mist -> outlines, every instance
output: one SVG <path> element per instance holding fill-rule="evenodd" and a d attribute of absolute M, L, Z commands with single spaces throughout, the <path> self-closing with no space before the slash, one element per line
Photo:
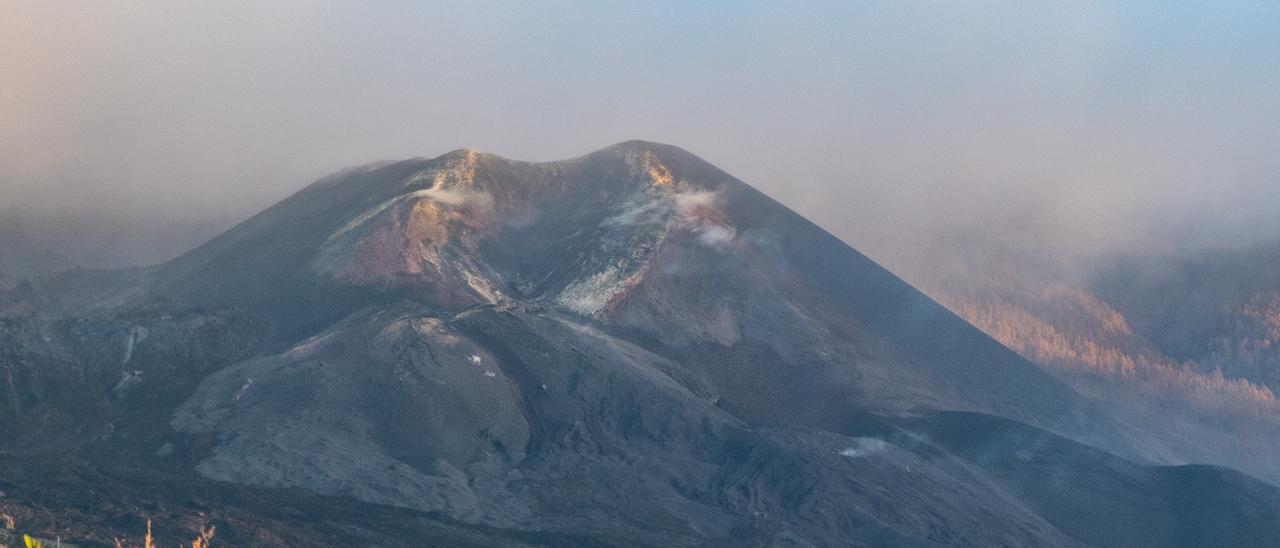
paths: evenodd
<path fill-rule="evenodd" d="M 959 232 L 1079 258 L 1130 247 L 1242 245 L 1280 236 L 1280 153 L 1280 33 L 1280 7 L 1263 3 L 1192 5 L 813 3 L 798 5 L 749 2 L 537 3 L 496 2 L 351 4 L 296 2 L 137 3 L 6 2 L 0 26 L 0 216 L 21 217 L 28 238 L 80 265 L 115 267 L 154 263 L 182 252 L 330 172 L 362 163 L 440 154 L 462 146 L 534 162 L 572 157 L 630 138 L 680 145 L 785 203 L 893 269 L 927 268 L 926 244 Z"/>

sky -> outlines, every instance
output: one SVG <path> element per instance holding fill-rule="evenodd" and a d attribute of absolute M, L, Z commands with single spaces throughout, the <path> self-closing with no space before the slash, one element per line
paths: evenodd
<path fill-rule="evenodd" d="M 120 266 L 166 260 L 334 170 L 373 161 L 434 156 L 464 146 L 525 161 L 570 158 L 627 139 L 644 139 L 679 145 L 748 182 L 887 264 L 905 264 L 924 242 L 962 231 L 1082 256 L 1137 246 L 1241 244 L 1280 235 L 1280 4 L 1265 2 L 1056 3 L 1050 2 L 455 2 L 81 2 L 0 0 L 0 215 L 20 215 L 64 254 L 85 265 Z"/>

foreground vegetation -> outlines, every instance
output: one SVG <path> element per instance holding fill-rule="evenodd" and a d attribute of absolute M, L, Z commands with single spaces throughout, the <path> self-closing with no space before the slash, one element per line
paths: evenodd
<path fill-rule="evenodd" d="M 75 548 L 75 545 L 63 543 L 60 539 L 50 540 L 33 537 L 24 533 L 19 536 L 12 518 L 6 515 L 0 515 L 0 548 Z M 157 544 L 152 534 L 152 527 L 151 520 L 147 520 L 147 531 L 141 543 L 136 545 L 118 538 L 113 541 L 116 548 L 130 548 L 137 545 L 143 548 L 158 548 L 162 545 Z M 215 528 L 202 526 L 197 535 L 190 543 L 191 548 L 209 548 L 215 535 Z M 21 539 L 21 544 L 16 543 Z"/>

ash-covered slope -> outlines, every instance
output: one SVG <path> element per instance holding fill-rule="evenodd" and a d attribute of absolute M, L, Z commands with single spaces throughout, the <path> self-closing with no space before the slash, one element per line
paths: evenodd
<path fill-rule="evenodd" d="M 993 412 L 1035 424 L 1070 430 L 1083 411 L 1077 395 L 824 231 L 734 178 L 678 148 L 631 141 L 570 161 L 534 164 L 463 150 L 430 160 L 415 160 L 354 170 L 321 181 L 160 270 L 155 276 L 161 295 L 201 305 L 242 307 L 270 320 L 276 340 L 284 344 L 318 332 L 348 314 L 371 305 L 406 300 L 436 315 L 454 314 L 481 305 L 536 305 L 595 324 L 665 355 L 689 359 L 695 373 L 711 377 L 739 411 L 761 418 L 801 417 L 821 423 L 822 408 L 944 408 Z M 772 387 L 763 399 L 758 387 Z"/>
<path fill-rule="evenodd" d="M 675 147 L 631 141 L 564 163 L 522 163 L 471 151 L 357 169 L 324 179 L 170 264 L 87 286 L 82 275 L 56 277 L 0 300 L 10 314 L 59 311 L 10 321 L 11 379 L 38 379 L 45 392 L 23 392 L 6 416 L 30 418 L 37 409 L 61 409 L 45 423 L 65 429 L 78 415 L 49 401 L 77 401 L 94 420 L 59 444 L 93 461 L 166 466 L 165 470 L 266 489 L 292 489 L 429 512 L 431 527 L 506 543 L 517 539 L 587 545 L 1019 545 L 1198 545 L 1206 539 L 1182 533 L 1208 531 L 1224 544 L 1261 544 L 1280 517 L 1280 490 L 1216 468 L 1196 474 L 1126 461 L 1160 453 L 1149 441 L 1138 444 L 1094 405 L 822 230 L 724 172 Z M 50 370 L 82 379 L 74 395 L 50 388 Z M 1065 485 L 1102 485 L 1109 489 L 1051 490 L 1038 474 L 1047 471 Z M 375 544 L 403 543 L 368 528 L 361 532 Z M 14 435 L 29 441 L 48 429 L 15 428 Z M 1230 531 L 1212 527 L 1225 514 L 1238 523 Z M 73 310 L 91 305 L 93 318 L 76 318 Z"/>

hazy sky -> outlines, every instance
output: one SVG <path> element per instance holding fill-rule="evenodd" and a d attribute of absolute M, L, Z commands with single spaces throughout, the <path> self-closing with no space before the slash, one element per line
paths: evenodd
<path fill-rule="evenodd" d="M 524 160 L 561 160 L 632 137 L 678 144 L 760 188 L 877 257 L 893 262 L 896 251 L 958 226 L 986 228 L 1044 245 L 1092 251 L 1162 233 L 1201 243 L 1280 233 L 1280 3 L 1092 3 L 618 2 L 465 2 L 449 4 L 376 2 L 0 2 L 0 212 L 22 210 L 32 217 L 85 220 L 70 235 L 108 219 L 106 232 L 84 236 L 95 249 L 71 251 L 99 263 L 159 260 L 338 168 L 377 160 L 436 155 L 463 146 Z"/>

